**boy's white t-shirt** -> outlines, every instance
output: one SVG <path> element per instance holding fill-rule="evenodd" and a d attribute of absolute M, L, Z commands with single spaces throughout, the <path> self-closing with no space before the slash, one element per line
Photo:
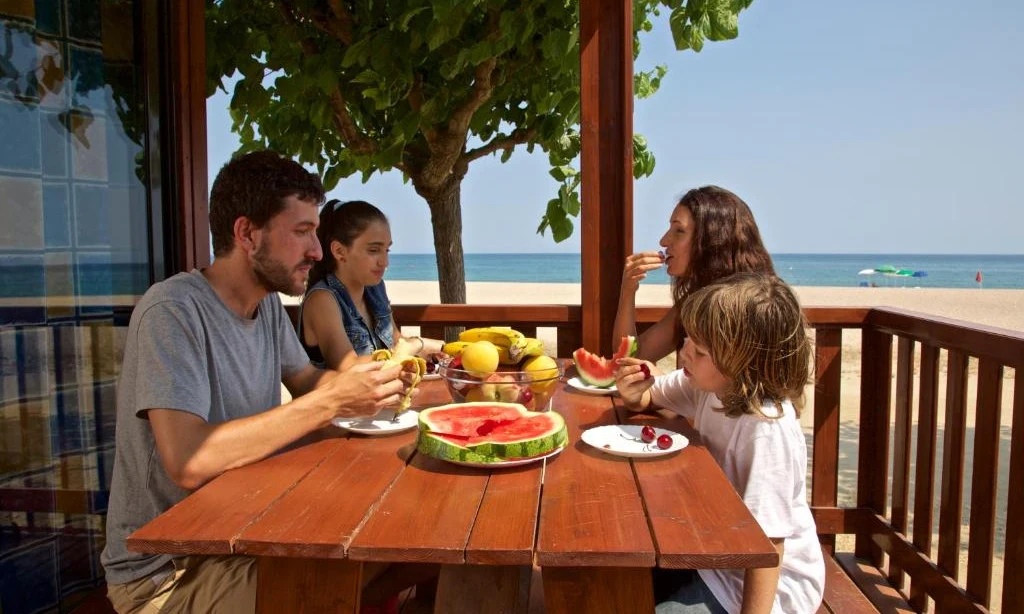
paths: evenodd
<path fill-rule="evenodd" d="M 807 462 L 806 444 L 793 406 L 788 400 L 781 403 L 782 417 L 772 418 L 746 414 L 733 419 L 720 410 L 722 403 L 715 394 L 693 389 L 682 369 L 657 377 L 651 390 L 653 403 L 691 419 L 703 442 L 769 538 L 785 538 L 778 588 L 772 614 L 815 614 L 822 600 L 825 578 L 824 562 L 812 514 L 808 505 L 805 481 Z M 701 577 L 723 607 L 732 614 L 740 613 L 743 593 L 744 570 L 699 570 Z M 767 416 L 777 416 L 780 409 L 770 404 L 763 409 Z"/>

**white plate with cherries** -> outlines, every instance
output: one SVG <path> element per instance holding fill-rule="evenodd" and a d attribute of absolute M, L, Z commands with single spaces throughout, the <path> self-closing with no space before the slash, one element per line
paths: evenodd
<path fill-rule="evenodd" d="M 688 445 L 688 438 L 676 432 L 647 425 L 630 424 L 626 425 L 607 425 L 588 429 L 582 433 L 582 440 L 589 445 L 605 453 L 616 456 L 631 458 L 649 458 L 667 455 L 680 451 Z"/>

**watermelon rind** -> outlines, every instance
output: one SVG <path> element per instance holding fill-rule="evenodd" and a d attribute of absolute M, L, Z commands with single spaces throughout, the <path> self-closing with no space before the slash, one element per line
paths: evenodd
<path fill-rule="evenodd" d="M 569 439 L 563 416 L 555 412 L 529 412 L 522 404 L 507 403 L 479 402 L 475 403 L 456 403 L 423 410 L 419 416 L 419 433 L 416 446 L 421 453 L 444 460 L 474 463 L 496 463 L 512 459 L 530 458 L 546 454 L 566 445 Z M 474 417 L 480 420 L 495 419 L 499 424 L 496 430 L 501 428 L 500 423 L 514 423 L 519 420 L 550 421 L 550 426 L 540 435 L 535 435 L 512 441 L 488 441 L 484 439 L 474 443 L 452 441 L 460 436 L 477 435 L 464 428 L 465 433 L 450 433 L 441 431 L 461 429 L 448 427 L 456 426 L 441 420 L 439 414 L 456 410 L 474 409 L 482 410 L 493 409 L 492 418 L 485 414 Z"/>

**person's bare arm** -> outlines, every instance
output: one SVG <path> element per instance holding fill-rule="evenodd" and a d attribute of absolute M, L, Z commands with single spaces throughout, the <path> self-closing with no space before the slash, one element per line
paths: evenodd
<path fill-rule="evenodd" d="M 675 338 L 676 325 L 675 321 L 677 309 L 671 309 L 655 324 L 638 337 L 638 349 L 637 358 L 655 363 L 670 354 L 676 351 Z"/>
<path fill-rule="evenodd" d="M 371 363 L 358 366 L 343 374 L 328 371 L 320 375 L 317 389 L 286 404 L 249 417 L 212 424 L 189 412 L 178 410 L 154 408 L 147 411 L 162 464 L 169 477 L 182 488 L 192 491 L 224 471 L 260 460 L 310 432 L 328 425 L 333 417 L 369 416 L 400 401 L 405 386 L 400 377 L 400 368 L 381 369 L 381 363 Z"/>
<path fill-rule="evenodd" d="M 311 364 L 307 364 L 300 372 L 286 376 L 282 376 L 282 382 L 286 387 L 293 398 L 302 396 L 312 391 L 324 381 L 333 376 L 336 372 L 332 370 L 326 370 L 315 367 Z"/>
<path fill-rule="evenodd" d="M 616 344 L 621 337 L 636 334 L 635 317 L 635 296 L 641 282 L 648 272 L 659 268 L 664 264 L 661 256 L 656 252 L 641 252 L 627 257 L 625 262 L 620 290 L 619 302 L 613 327 L 613 340 Z"/>
<path fill-rule="evenodd" d="M 331 292 L 321 290 L 310 293 L 303 307 L 303 334 L 308 345 L 318 345 L 327 367 L 339 371 L 343 371 L 360 362 L 359 357 L 354 349 L 345 329 L 341 312 L 336 300 Z"/>
<path fill-rule="evenodd" d="M 784 551 L 784 539 L 773 539 L 772 542 L 779 554 L 779 564 L 771 568 L 759 568 L 747 569 L 744 576 L 743 595 L 741 614 L 770 614 L 778 588 L 778 583 L 781 570 L 781 562 Z"/>

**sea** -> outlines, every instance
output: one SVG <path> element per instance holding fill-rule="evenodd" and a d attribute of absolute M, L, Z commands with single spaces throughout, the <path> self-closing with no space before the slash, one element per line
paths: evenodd
<path fill-rule="evenodd" d="M 800 286 L 876 286 L 954 288 L 998 288 L 1024 289 L 1024 255 L 798 254 L 780 254 L 772 254 L 776 271 L 788 284 Z M 466 254 L 466 281 L 569 283 L 580 283 L 580 254 Z M 421 281 L 437 281 L 437 275 L 434 254 L 392 254 L 386 280 Z M 866 270 L 887 267 L 914 272 L 917 276 L 892 276 L 881 273 L 859 274 Z M 643 284 L 669 284 L 670 280 L 663 268 L 649 273 Z M 982 282 L 975 281 L 980 271 Z"/>
<path fill-rule="evenodd" d="M 773 254 L 776 272 L 790 284 L 800 286 L 842 286 L 851 287 L 876 285 L 882 287 L 985 288 L 1024 289 L 1024 255 L 801 254 Z M 75 294 L 86 296 L 122 295 L 140 295 L 148 288 L 149 272 L 147 263 L 124 263 L 104 264 L 80 262 L 70 270 L 65 266 L 47 268 L 38 264 L 26 265 L 22 259 L 0 257 L 0 298 L 44 296 L 55 293 L 46 285 L 49 277 L 67 280 L 60 288 L 73 287 Z M 580 254 L 543 254 L 466 254 L 466 281 L 550 283 L 580 283 Z M 437 281 L 437 275 L 434 254 L 392 254 L 386 280 L 395 281 Z M 865 270 L 887 267 L 914 272 L 917 276 L 892 276 L 881 273 L 861 274 Z M 663 268 L 650 273 L 643 284 L 670 284 Z"/>

